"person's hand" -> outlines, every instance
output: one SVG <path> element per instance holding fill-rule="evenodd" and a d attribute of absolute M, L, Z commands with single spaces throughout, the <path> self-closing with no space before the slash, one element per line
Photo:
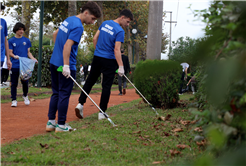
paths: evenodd
<path fill-rule="evenodd" d="M 129 73 L 130 74 L 132 74 L 131 70 Z"/>
<path fill-rule="evenodd" d="M 19 59 L 19 57 L 20 56 L 16 55 L 15 54 L 14 59 Z"/>
<path fill-rule="evenodd" d="M 32 59 L 37 63 L 38 63 L 38 60 L 35 58 Z"/>
<path fill-rule="evenodd" d="M 187 76 L 185 76 L 184 80 L 187 80 Z"/>
<path fill-rule="evenodd" d="M 63 70 L 62 74 L 67 78 L 71 77 L 70 76 L 70 70 L 69 65 L 65 65 L 63 66 Z"/>
<path fill-rule="evenodd" d="M 7 60 L 7 64 L 8 70 L 11 70 L 12 66 L 12 64 L 10 60 L 11 59 Z"/>
<path fill-rule="evenodd" d="M 124 67 L 123 66 L 119 66 L 118 73 L 121 78 L 124 74 Z"/>

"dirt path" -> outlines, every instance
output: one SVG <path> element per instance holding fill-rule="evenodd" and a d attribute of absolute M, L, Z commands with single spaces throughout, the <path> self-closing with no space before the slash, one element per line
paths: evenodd
<path fill-rule="evenodd" d="M 18 102 L 18 107 L 10 107 L 11 103 L 1 104 L 1 144 L 4 144 L 28 137 L 30 137 L 36 134 L 42 134 L 46 133 L 45 128 L 48 118 L 47 116 L 48 112 L 50 98 L 45 99 L 39 99 L 35 101 L 31 102 L 30 106 L 26 106 L 23 101 Z M 134 89 L 127 89 L 126 95 L 120 96 L 118 95 L 119 91 L 112 91 L 108 107 L 111 107 L 123 103 L 129 102 L 139 98 L 139 95 L 136 94 Z M 70 98 L 67 117 L 67 122 L 78 120 L 78 119 L 75 115 L 74 109 L 78 103 L 79 95 L 72 95 Z M 84 118 L 94 113 L 98 112 L 98 108 L 88 99 L 84 107 Z M 89 94 L 90 96 L 98 105 L 100 100 L 100 93 Z"/>

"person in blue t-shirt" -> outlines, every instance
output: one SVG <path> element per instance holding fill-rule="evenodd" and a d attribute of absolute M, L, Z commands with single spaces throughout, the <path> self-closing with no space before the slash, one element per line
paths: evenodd
<path fill-rule="evenodd" d="M 10 62 L 9 51 L 9 47 L 7 39 L 8 34 L 7 25 L 6 21 L 2 18 L 0 18 L 1 19 L 0 23 L 1 22 L 0 26 L 1 34 L 1 55 L 0 53 L 1 57 L 1 68 L 2 68 L 5 58 L 5 54 L 7 58 L 7 65 L 9 70 L 11 69 L 12 65 L 11 60 Z M 4 4 L 3 6 L 1 1 L 1 3 L 1 8 L 0 12 L 5 9 L 5 8 Z M 1 72 L 2 74 L 2 69 Z"/>
<path fill-rule="evenodd" d="M 11 77 L 11 94 L 12 102 L 11 106 L 14 107 L 18 106 L 17 105 L 17 103 L 16 96 L 18 83 L 20 71 L 19 57 L 30 57 L 28 58 L 35 60 L 37 63 L 37 59 L 33 57 L 32 53 L 30 51 L 31 43 L 29 39 L 23 36 L 24 31 L 26 30 L 25 25 L 20 22 L 16 23 L 13 29 L 13 31 L 15 34 L 15 36 L 9 39 L 9 54 L 11 58 L 12 65 L 10 79 Z M 21 80 L 23 91 L 23 92 L 24 103 L 29 106 L 30 102 L 27 95 L 28 91 L 28 80 Z"/>
<path fill-rule="evenodd" d="M 53 94 L 52 95 L 50 101 L 48 116 L 49 119 L 46 126 L 46 131 L 64 132 L 74 130 L 66 123 L 67 111 L 69 102 L 69 98 L 73 87 L 73 81 L 69 78 L 70 74 L 75 80 L 76 72 L 76 58 L 78 50 L 78 45 L 80 41 L 84 29 L 82 24 L 93 24 L 95 20 L 101 16 L 101 11 L 99 7 L 96 2 L 88 1 L 82 8 L 81 13 L 75 16 L 72 16 L 65 19 L 58 29 L 54 32 L 53 37 L 55 44 L 53 52 L 50 61 L 51 81 Z M 63 72 L 61 73 L 57 71 L 59 66 L 63 66 Z M 57 125 L 55 120 L 57 109 L 58 111 L 58 120 Z"/>
<path fill-rule="evenodd" d="M 122 77 L 124 73 L 124 69 L 121 54 L 121 45 L 124 41 L 124 31 L 122 28 L 129 26 L 130 21 L 133 20 L 133 15 L 131 11 L 127 9 L 125 9 L 120 12 L 118 19 L 105 21 L 101 25 L 93 38 L 93 42 L 95 49 L 93 60 L 91 66 L 91 70 L 83 88 L 88 95 L 90 93 L 91 89 L 96 82 L 101 73 L 103 74 L 102 86 L 102 90 L 100 102 L 100 107 L 102 111 L 106 112 L 111 90 L 111 86 L 112 86 L 116 70 L 119 66 L 118 74 Z M 82 92 L 79 98 L 79 102 L 75 109 L 76 116 L 81 119 L 83 118 L 83 105 L 86 101 L 87 96 Z M 105 118 L 103 114 L 99 112 L 98 119 L 100 120 Z"/>

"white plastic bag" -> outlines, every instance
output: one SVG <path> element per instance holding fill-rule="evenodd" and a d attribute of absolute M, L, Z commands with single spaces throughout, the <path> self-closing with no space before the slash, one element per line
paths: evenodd
<path fill-rule="evenodd" d="M 34 68 L 35 62 L 37 61 L 24 57 L 19 57 L 20 67 L 20 76 L 22 80 L 26 80 L 30 79 L 31 75 L 32 77 L 32 72 Z"/>

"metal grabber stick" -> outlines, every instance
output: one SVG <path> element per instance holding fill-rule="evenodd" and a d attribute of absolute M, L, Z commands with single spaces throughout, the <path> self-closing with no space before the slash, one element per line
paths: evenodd
<path fill-rule="evenodd" d="M 109 118 L 107 114 L 103 111 L 101 109 L 92 99 L 85 91 L 77 82 L 71 75 L 69 76 L 73 81 L 83 92 L 92 102 L 99 110 L 107 119 L 113 126 L 114 128 L 116 126 L 113 121 Z M 59 72 L 63 72 L 63 66 L 61 66 L 56 70 Z"/>
<path fill-rule="evenodd" d="M 155 109 L 148 101 L 140 92 L 128 78 L 127 78 L 125 74 L 122 75 L 128 80 L 129 83 L 130 81 L 131 85 L 136 89 L 134 90 L 138 90 L 137 91 L 142 97 L 149 105 L 155 112 L 158 117 L 160 115 L 158 113 Z M 118 73 L 118 70 L 115 72 Z"/>

